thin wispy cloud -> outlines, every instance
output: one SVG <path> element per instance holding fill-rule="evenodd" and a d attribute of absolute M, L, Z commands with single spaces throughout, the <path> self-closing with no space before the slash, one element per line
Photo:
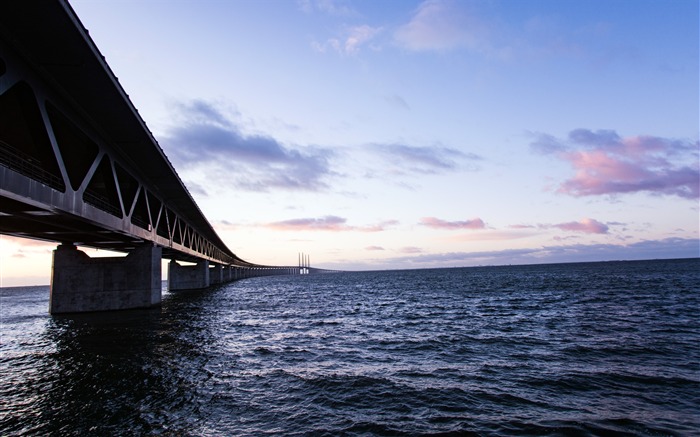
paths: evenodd
<path fill-rule="evenodd" d="M 486 226 L 484 222 L 481 218 L 475 218 L 470 220 L 460 221 L 447 221 L 433 217 L 425 217 L 421 219 L 419 224 L 428 227 L 435 229 L 456 230 L 475 230 L 484 229 Z"/>
<path fill-rule="evenodd" d="M 346 218 L 332 215 L 328 215 L 320 218 L 298 218 L 268 223 L 263 225 L 264 227 L 279 231 L 319 231 L 342 232 L 352 231 L 355 232 L 380 232 L 399 223 L 395 220 L 390 220 L 384 221 L 374 224 L 362 226 L 349 225 Z"/>
<path fill-rule="evenodd" d="M 361 26 L 356 26 L 349 29 L 348 34 L 344 42 L 343 48 L 345 53 L 353 54 L 358 52 L 361 47 L 367 44 L 371 41 L 382 31 L 382 27 L 372 27 L 368 25 L 359 25 Z"/>
<path fill-rule="evenodd" d="M 463 233 L 456 236 L 452 235 L 450 236 L 449 241 L 462 241 L 466 242 L 487 241 L 495 242 L 506 241 L 511 241 L 529 238 L 540 235 L 541 232 L 534 231 L 512 230 L 486 229 L 480 232 L 473 232 Z"/>
<path fill-rule="evenodd" d="M 38 255 L 46 255 L 51 253 L 55 249 L 57 244 L 34 239 L 20 238 L 7 235 L 0 235 L 0 244 L 4 247 L 15 249 L 14 250 L 9 257 L 20 259 L 27 258 Z"/>
<path fill-rule="evenodd" d="M 292 148 L 281 143 L 271 136 L 242 133 L 232 117 L 228 117 L 213 103 L 200 100 L 195 100 L 176 107 L 178 123 L 167 130 L 162 141 L 165 149 L 177 168 L 202 168 L 218 184 L 227 183 L 239 189 L 254 191 L 267 191 L 272 189 L 316 191 L 328 188 L 327 180 L 332 174 L 330 162 L 333 152 L 329 149 L 317 147 Z"/>
<path fill-rule="evenodd" d="M 387 164 L 392 166 L 393 172 L 420 174 L 436 174 L 448 171 L 455 171 L 463 168 L 474 169 L 477 162 L 481 161 L 481 157 L 472 153 L 466 153 L 456 149 L 438 145 L 432 146 L 413 146 L 402 144 L 375 144 L 368 146 L 368 150 L 380 156 Z"/>
<path fill-rule="evenodd" d="M 395 30 L 394 39 L 399 46 L 412 51 L 447 51 L 462 48 L 478 51 L 486 51 L 491 49 L 489 30 L 483 19 L 478 16 L 474 10 L 474 2 L 461 2 L 453 0 L 427 0 L 419 5 L 410 21 Z"/>
<path fill-rule="evenodd" d="M 192 194 L 197 195 L 203 197 L 207 197 L 208 193 L 206 189 L 201 185 L 195 182 L 189 181 L 188 180 L 185 184 L 188 191 Z"/>
<path fill-rule="evenodd" d="M 397 24 L 390 21 L 372 25 L 362 22 L 363 14 L 343 3 L 307 0 L 300 3 L 302 10 L 307 13 L 318 12 L 331 16 L 357 20 L 353 25 L 343 24 L 336 28 L 333 37 L 312 42 L 312 48 L 321 53 L 331 52 L 346 55 L 355 55 L 367 47 L 377 51 L 394 48 L 414 53 L 442 53 L 464 51 L 494 59 L 507 61 L 521 59 L 530 61 L 546 57 L 563 57 L 577 59 L 587 59 L 595 65 L 607 64 L 619 60 L 636 59 L 638 50 L 631 46 L 615 45 L 611 48 L 609 42 L 610 23 L 588 22 L 579 27 L 572 28 L 562 21 L 552 17 L 535 14 L 525 18 L 516 26 L 504 26 L 502 17 L 495 14 L 489 2 L 474 0 L 425 0 L 414 9 L 409 19 Z M 599 49 L 592 49 L 591 40 L 600 41 Z"/>
<path fill-rule="evenodd" d="M 48 242 L 45 241 L 27 238 L 22 238 L 9 235 L 0 235 L 0 240 L 1 238 L 3 244 L 9 244 L 21 246 L 25 248 L 31 248 L 40 250 L 51 249 L 55 248 L 56 243 Z"/>
<path fill-rule="evenodd" d="M 640 192 L 662 195 L 676 196 L 689 199 L 697 199 L 700 194 L 700 171 L 698 161 L 698 151 L 699 145 L 697 141 L 672 139 L 645 135 L 622 137 L 612 130 L 599 130 L 577 129 L 570 132 L 567 139 L 559 139 L 547 134 L 538 134 L 536 139 L 530 144 L 533 149 L 542 153 L 552 154 L 570 165 L 575 172 L 573 176 L 560 184 L 556 192 L 573 196 L 617 195 Z"/>
<path fill-rule="evenodd" d="M 521 230 L 522 229 L 533 229 L 537 227 L 535 225 L 519 224 L 515 224 L 513 225 L 512 225 L 507 226 L 511 229 Z"/>
<path fill-rule="evenodd" d="M 528 230 L 533 229 L 544 230 L 553 228 L 569 232 L 596 234 L 609 234 L 609 225 L 621 225 L 620 223 L 614 222 L 607 224 L 592 218 L 583 218 L 583 220 L 551 224 L 552 223 L 540 223 L 535 225 L 527 224 L 519 224 L 509 225 L 508 228 L 518 230 Z"/>
<path fill-rule="evenodd" d="M 397 27 L 393 33 L 394 45 L 413 52 L 437 52 L 442 53 L 459 50 L 465 50 L 491 58 L 504 60 L 521 59 L 530 60 L 553 56 L 588 60 L 596 65 L 606 64 L 619 60 L 636 59 L 639 50 L 629 45 L 609 44 L 611 24 L 603 22 L 588 22 L 579 27 L 574 27 L 550 15 L 544 16 L 535 13 L 517 26 L 503 27 L 501 18 L 491 12 L 488 2 L 468 0 L 425 0 L 417 7 L 409 21 Z M 593 49 L 592 40 L 601 42 L 600 47 Z"/>
<path fill-rule="evenodd" d="M 345 24 L 337 29 L 334 37 L 326 39 L 322 42 L 314 41 L 311 46 L 320 53 L 335 52 L 346 55 L 354 55 L 359 53 L 362 48 L 369 47 L 376 51 L 382 50 L 386 47 L 395 47 L 414 52 L 444 52 L 459 49 L 465 49 L 477 52 L 498 55 L 504 48 L 499 49 L 494 47 L 494 33 L 492 23 L 478 12 L 481 3 L 474 1 L 438 0 L 426 0 L 417 7 L 409 20 L 402 24 L 370 25 L 366 23 L 350 25 Z M 330 2 L 330 7 L 310 0 L 301 3 L 301 9 L 308 13 L 315 11 L 325 11 L 330 15 L 352 17 L 358 18 L 362 16 L 352 9 Z"/>
<path fill-rule="evenodd" d="M 413 246 L 405 246 L 407 247 L 403 247 L 398 250 L 400 253 L 409 254 L 416 254 L 424 252 L 421 248 Z"/>
<path fill-rule="evenodd" d="M 384 96 L 387 103 L 394 107 L 406 110 L 410 110 L 410 107 L 404 98 L 397 94 L 392 94 Z"/>
<path fill-rule="evenodd" d="M 509 225 L 507 228 L 517 230 L 542 229 L 547 229 L 556 228 L 564 231 L 597 234 L 607 234 L 609 230 L 608 225 L 592 218 L 585 218 L 578 221 L 574 221 L 554 224 L 543 224 L 531 225 L 521 224 Z M 419 220 L 419 225 L 425 226 L 433 229 L 446 230 L 481 230 L 486 229 L 486 224 L 481 218 L 459 221 L 449 221 L 433 217 L 424 217 Z M 491 232 L 500 240 L 504 235 L 505 239 L 518 238 L 522 237 L 523 233 L 502 232 Z"/>
<path fill-rule="evenodd" d="M 234 223 L 231 222 L 227 220 L 219 220 L 212 223 L 213 227 L 218 231 L 223 232 L 234 231 L 238 230 L 241 226 L 241 225 Z"/>
<path fill-rule="evenodd" d="M 586 22 L 577 28 L 551 15 L 532 14 L 516 26 L 504 26 L 502 17 L 493 13 L 494 8 L 487 2 L 476 0 L 425 0 L 414 9 L 409 19 L 399 24 L 388 21 L 382 25 L 356 24 L 352 26 L 345 24 L 337 31 L 335 37 L 312 43 L 313 48 L 320 52 L 336 52 L 342 54 L 356 54 L 366 45 L 378 51 L 390 47 L 416 53 L 436 52 L 441 53 L 463 50 L 501 60 L 523 59 L 530 60 L 553 56 L 580 59 L 587 59 L 595 65 L 607 64 L 619 60 L 638 59 L 640 49 L 622 43 L 610 44 L 611 23 L 596 21 Z M 306 13 L 319 12 L 329 16 L 362 19 L 364 15 L 344 2 L 326 0 L 302 0 L 299 7 Z M 599 41 L 597 46 L 590 41 Z"/>
<path fill-rule="evenodd" d="M 624 225 L 616 222 L 604 223 L 592 218 L 586 218 L 576 221 L 557 223 L 517 224 L 509 225 L 504 229 L 489 227 L 479 218 L 463 221 L 447 221 L 432 217 L 425 217 L 418 223 L 429 228 L 455 231 L 462 230 L 478 230 L 482 232 L 469 232 L 450 237 L 450 241 L 508 241 L 540 236 L 547 234 L 549 230 L 556 229 L 571 234 L 591 234 L 604 235 L 609 234 L 610 225 Z M 554 239 L 569 238 L 555 235 Z"/>
<path fill-rule="evenodd" d="M 679 238 L 669 238 L 660 240 L 641 241 L 629 244 L 565 244 L 526 248 L 485 251 L 463 252 L 419 253 L 412 256 L 404 256 L 392 258 L 371 260 L 373 264 L 378 264 L 382 268 L 389 268 L 399 266 L 416 268 L 470 266 L 482 265 L 532 264 L 574 262 L 583 262 L 605 260 L 635 260 L 665 258 L 684 258 L 697 257 L 700 253 L 700 247 L 697 239 Z"/>
<path fill-rule="evenodd" d="M 330 38 L 323 43 L 315 42 L 312 43 L 313 48 L 319 52 L 324 53 L 330 50 L 343 54 L 350 55 L 355 55 L 364 47 L 369 45 L 382 31 L 383 27 L 373 27 L 366 24 L 353 26 L 343 28 L 338 37 Z"/>
<path fill-rule="evenodd" d="M 333 16 L 350 16 L 357 15 L 357 11 L 350 6 L 349 2 L 341 0 L 298 0 L 298 4 L 301 10 L 307 13 L 319 12 Z"/>

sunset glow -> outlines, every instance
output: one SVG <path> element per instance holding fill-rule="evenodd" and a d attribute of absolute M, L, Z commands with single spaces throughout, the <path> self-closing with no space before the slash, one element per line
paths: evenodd
<path fill-rule="evenodd" d="M 225 242 L 239 257 L 259 264 L 296 265 L 299 252 L 311 254 L 312 266 L 333 269 L 389 269 L 699 256 L 699 50 L 697 1 L 463 1 L 441 0 L 385 2 L 343 0 L 155 2 L 73 0 L 71 5 L 203 212 Z M 0 237 L 0 285 L 49 284 L 53 244 Z"/>

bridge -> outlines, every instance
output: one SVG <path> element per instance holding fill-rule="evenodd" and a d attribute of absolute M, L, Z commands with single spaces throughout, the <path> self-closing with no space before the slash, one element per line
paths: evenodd
<path fill-rule="evenodd" d="M 66 0 L 9 0 L 0 9 L 0 234 L 60 243 L 54 252 L 49 309 L 51 313 L 81 312 L 157 306 L 161 300 L 161 258 L 167 258 L 169 290 L 206 288 L 210 285 L 252 276 L 313 273 L 321 270 L 311 268 L 301 254 L 297 266 L 273 266 L 256 264 L 240 258 L 225 245 L 201 211 L 77 16 Z M 77 248 L 83 246 L 128 253 L 126 257 L 92 258 Z"/>

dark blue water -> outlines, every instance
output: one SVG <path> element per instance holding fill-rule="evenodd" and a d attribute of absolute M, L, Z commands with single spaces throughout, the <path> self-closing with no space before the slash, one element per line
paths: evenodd
<path fill-rule="evenodd" d="M 58 317 L 47 316 L 48 287 L 5 288 L 0 299 L 0 435 L 346 435 L 413 435 L 428 434 L 527 435 L 700 435 L 700 259 L 688 260 L 348 273 L 247 279 L 206 291 L 165 294 L 161 309 Z"/>

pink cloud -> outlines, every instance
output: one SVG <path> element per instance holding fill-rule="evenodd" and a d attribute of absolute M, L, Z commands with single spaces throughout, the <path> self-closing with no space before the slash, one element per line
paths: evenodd
<path fill-rule="evenodd" d="M 552 227 L 567 231 L 579 232 L 597 234 L 607 234 L 609 229 L 608 226 L 594 219 L 589 218 L 585 218 L 578 222 L 572 222 L 556 224 L 552 225 Z"/>
<path fill-rule="evenodd" d="M 573 262 L 592 262 L 604 260 L 637 260 L 687 258 L 698 258 L 698 238 L 667 238 L 660 240 L 647 240 L 626 244 L 596 244 L 574 243 L 545 246 L 537 245 L 527 248 L 466 252 L 425 253 L 414 255 L 409 254 L 387 259 L 369 259 L 352 267 L 359 269 L 376 269 L 443 267 L 487 265 L 516 265 Z"/>
<path fill-rule="evenodd" d="M 305 218 L 291 219 L 267 224 L 266 226 L 273 229 L 286 231 L 291 230 L 299 231 L 302 230 L 312 230 L 316 231 L 320 230 L 327 231 L 340 231 L 349 229 L 345 218 L 334 216 L 327 216 L 320 218 Z"/>
<path fill-rule="evenodd" d="M 379 246 L 369 246 L 365 247 L 365 250 L 372 251 L 381 251 L 385 250 L 383 247 Z"/>
<path fill-rule="evenodd" d="M 327 231 L 338 232 L 349 231 L 372 232 L 379 232 L 383 231 L 388 227 L 399 223 L 395 220 L 390 220 L 367 226 L 352 226 L 347 224 L 347 219 L 341 217 L 329 215 L 321 218 L 303 218 L 293 219 L 270 223 L 264 226 L 275 230 L 286 231 Z"/>
<path fill-rule="evenodd" d="M 591 131 L 586 129 L 578 129 L 571 132 L 567 141 L 562 141 L 548 135 L 541 135 L 531 146 L 545 153 L 552 153 L 570 164 L 575 172 L 574 176 L 560 184 L 557 192 L 574 196 L 610 195 L 640 192 L 677 196 L 690 199 L 697 199 L 700 195 L 700 166 L 698 162 L 698 151 L 699 143 L 686 140 L 675 140 L 651 136 L 643 136 L 621 137 L 613 131 L 607 130 Z"/>
<path fill-rule="evenodd" d="M 398 224 L 400 222 L 397 220 L 386 220 L 373 225 L 371 225 L 360 227 L 356 227 L 353 229 L 365 232 L 379 232 L 383 231 L 387 228 Z"/>
<path fill-rule="evenodd" d="M 478 218 L 464 221 L 447 221 L 432 217 L 423 217 L 419 224 L 425 226 L 436 229 L 446 229 L 450 230 L 465 229 L 485 229 L 485 224 L 482 219 Z"/>

